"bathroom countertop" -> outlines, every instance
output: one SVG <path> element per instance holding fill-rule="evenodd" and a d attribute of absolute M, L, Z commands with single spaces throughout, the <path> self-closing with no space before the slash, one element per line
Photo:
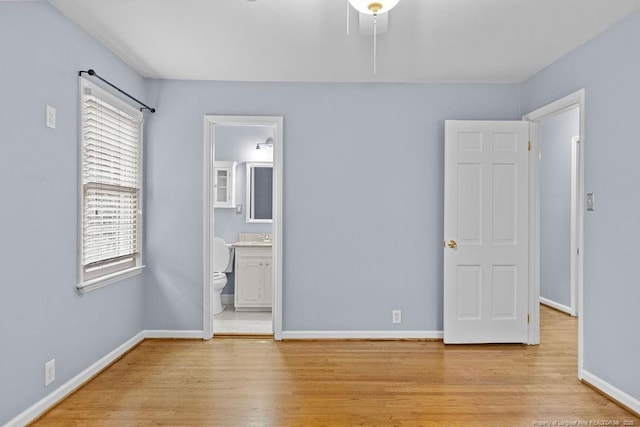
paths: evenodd
<path fill-rule="evenodd" d="M 272 242 L 250 241 L 240 241 L 232 244 L 231 246 L 235 248 L 244 247 L 270 247 L 272 246 Z"/>

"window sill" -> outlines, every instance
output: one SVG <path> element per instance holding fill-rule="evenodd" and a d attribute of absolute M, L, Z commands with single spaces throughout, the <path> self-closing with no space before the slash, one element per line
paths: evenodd
<path fill-rule="evenodd" d="M 88 293 L 137 275 L 140 274 L 145 266 L 141 265 L 107 275 L 84 282 L 76 286 L 77 290 L 80 295 L 84 295 Z"/>

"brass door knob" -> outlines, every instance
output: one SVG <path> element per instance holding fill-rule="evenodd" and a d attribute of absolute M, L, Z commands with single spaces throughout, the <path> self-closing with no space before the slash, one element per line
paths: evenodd
<path fill-rule="evenodd" d="M 452 249 L 456 249 L 457 248 L 457 244 L 454 240 L 450 240 L 449 242 L 448 240 L 448 247 Z"/>

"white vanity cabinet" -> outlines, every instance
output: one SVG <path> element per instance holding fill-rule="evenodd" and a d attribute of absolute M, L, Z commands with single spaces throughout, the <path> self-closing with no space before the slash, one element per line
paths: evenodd
<path fill-rule="evenodd" d="M 248 310 L 261 310 L 270 311 L 272 304 L 271 288 L 272 258 L 272 250 L 271 246 L 236 246 L 235 253 L 235 308 L 237 311 Z"/>
<path fill-rule="evenodd" d="M 235 187 L 237 162 L 233 161 L 214 161 L 214 180 L 213 199 L 214 208 L 236 208 L 235 192 L 236 194 Z"/>

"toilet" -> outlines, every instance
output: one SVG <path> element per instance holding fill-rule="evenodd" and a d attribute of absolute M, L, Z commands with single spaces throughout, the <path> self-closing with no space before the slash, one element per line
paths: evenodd
<path fill-rule="evenodd" d="M 213 279 L 212 314 L 216 314 L 220 313 L 224 310 L 221 300 L 221 294 L 227 282 L 227 277 L 226 272 L 232 272 L 231 256 L 231 252 L 225 241 L 218 237 L 214 237 L 212 244 L 213 248 L 212 256 L 213 255 L 212 263 Z"/>

